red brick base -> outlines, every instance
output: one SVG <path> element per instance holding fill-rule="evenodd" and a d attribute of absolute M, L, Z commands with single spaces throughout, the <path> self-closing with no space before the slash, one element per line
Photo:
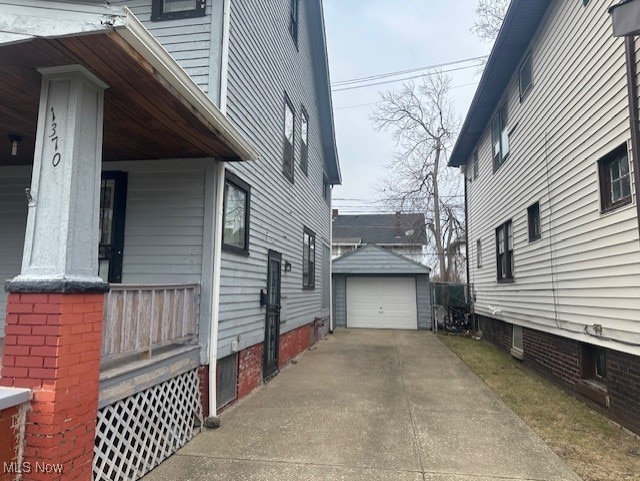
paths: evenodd
<path fill-rule="evenodd" d="M 0 481 L 13 481 L 16 477 L 15 473 L 10 472 L 10 470 L 4 467 L 17 466 L 18 460 L 17 446 L 18 444 L 18 413 L 19 407 L 17 406 L 0 411 Z"/>
<path fill-rule="evenodd" d="M 33 392 L 31 409 L 27 414 L 25 434 L 24 463 L 61 465 L 62 474 L 23 473 L 23 481 L 46 479 L 50 481 L 91 480 L 99 388 L 100 361 L 104 294 L 10 294 L 8 299 L 1 386 L 31 388 Z"/>
<path fill-rule="evenodd" d="M 310 338 L 312 325 L 308 324 L 285 334 L 280 337 L 279 356 L 279 366 L 280 368 L 288 364 L 291 360 L 310 347 Z"/>
<path fill-rule="evenodd" d="M 258 344 L 238 352 L 238 376 L 237 399 L 242 398 L 261 385 L 262 381 L 263 353 L 263 344 Z"/>
<path fill-rule="evenodd" d="M 209 392 L 209 365 L 203 365 L 198 368 L 199 388 L 201 397 L 201 401 L 203 417 L 206 418 L 209 416 L 209 405 L 210 401 Z"/>

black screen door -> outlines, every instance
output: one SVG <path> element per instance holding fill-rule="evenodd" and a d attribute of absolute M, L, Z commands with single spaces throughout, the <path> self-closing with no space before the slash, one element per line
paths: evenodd
<path fill-rule="evenodd" d="M 263 375 L 265 380 L 273 376 L 278 369 L 280 320 L 281 300 L 281 254 L 270 250 L 268 254 L 267 295 L 265 335 L 264 348 L 264 358 Z"/>
<path fill-rule="evenodd" d="M 126 204 L 127 172 L 108 171 L 102 173 L 100 196 L 99 241 L 99 276 L 105 281 L 111 283 L 122 283 L 122 269 L 124 242 L 124 229 Z"/>

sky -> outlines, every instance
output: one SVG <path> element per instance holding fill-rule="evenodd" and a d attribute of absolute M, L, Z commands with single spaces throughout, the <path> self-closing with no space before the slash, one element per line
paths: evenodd
<path fill-rule="evenodd" d="M 356 78 L 440 64 L 487 55 L 490 51 L 490 45 L 477 39 L 470 31 L 475 19 L 476 0 L 324 0 L 324 7 L 331 80 L 332 84 Z M 378 188 L 380 181 L 385 175 L 385 167 L 391 163 L 397 150 L 390 132 L 377 132 L 369 119 L 381 92 L 399 89 L 403 82 L 339 91 L 346 86 L 334 85 L 332 94 L 338 151 L 344 184 L 333 189 L 333 205 L 343 213 L 363 213 L 389 209 L 379 200 L 383 197 Z M 448 73 L 451 78 L 451 98 L 461 123 L 471 102 L 480 78 L 479 68 L 459 68 L 473 65 L 469 62 L 440 68 L 444 70 L 454 68 L 459 69 Z M 423 71 L 393 78 L 399 78 L 425 73 Z"/>

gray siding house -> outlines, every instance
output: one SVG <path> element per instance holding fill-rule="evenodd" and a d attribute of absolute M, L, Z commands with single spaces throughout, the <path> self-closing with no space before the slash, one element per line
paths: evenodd
<path fill-rule="evenodd" d="M 108 479 L 126 463 L 129 478 L 138 478 L 187 441 L 198 429 L 195 419 L 215 415 L 220 408 L 249 393 L 330 329 L 331 187 L 341 181 L 335 141 L 321 0 L 300 1 L 160 0 L 100 1 L 0 0 L 0 19 L 6 27 L 0 35 L 0 51 L 6 71 L 0 80 L 2 105 L 12 105 L 12 114 L 0 119 L 0 133 L 17 139 L 14 155 L 0 156 L 0 271 L 9 292 L 0 294 L 0 331 L 13 346 L 4 352 L 3 385 L 34 386 L 14 371 L 16 332 L 26 332 L 18 316 L 7 316 L 22 291 L 44 285 L 67 285 L 71 257 L 89 252 L 77 265 L 104 294 L 99 380 L 94 479 Z M 83 139 L 69 143 L 81 151 L 50 152 L 50 129 L 59 129 L 62 108 L 73 119 L 96 119 L 91 145 L 81 136 L 89 127 L 76 124 L 64 131 Z M 141 421 L 146 431 L 131 437 L 127 449 L 113 448 L 108 433 L 137 429 L 137 418 L 112 415 L 133 408 L 144 417 L 150 402 L 163 414 Z M 51 259 L 59 250 L 41 248 L 55 243 L 42 233 L 58 232 L 58 224 L 86 249 L 60 248 L 61 272 L 53 272 Z M 86 82 L 96 91 L 95 105 L 69 101 L 66 92 Z M 79 199 L 63 207 L 43 200 L 70 193 Z M 64 180 L 51 178 L 67 160 L 77 171 L 66 170 Z M 158 431 L 178 433 L 170 444 L 159 441 Z M 85 217 L 75 220 L 74 205 Z"/>
<path fill-rule="evenodd" d="M 401 329 L 431 329 L 432 322 L 431 292 L 429 278 L 430 268 L 401 255 L 374 244 L 369 244 L 342 256 L 333 262 L 333 304 L 335 325 L 339 327 L 356 328 Z"/>

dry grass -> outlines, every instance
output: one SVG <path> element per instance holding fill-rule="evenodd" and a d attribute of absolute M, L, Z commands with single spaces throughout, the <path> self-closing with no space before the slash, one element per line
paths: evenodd
<path fill-rule="evenodd" d="M 468 338 L 449 336 L 438 337 L 516 413 L 549 445 L 551 449 L 585 481 L 640 481 L 640 440 L 616 425 L 603 415 L 593 410 L 584 403 L 572 397 L 510 356 L 485 343 Z"/>

